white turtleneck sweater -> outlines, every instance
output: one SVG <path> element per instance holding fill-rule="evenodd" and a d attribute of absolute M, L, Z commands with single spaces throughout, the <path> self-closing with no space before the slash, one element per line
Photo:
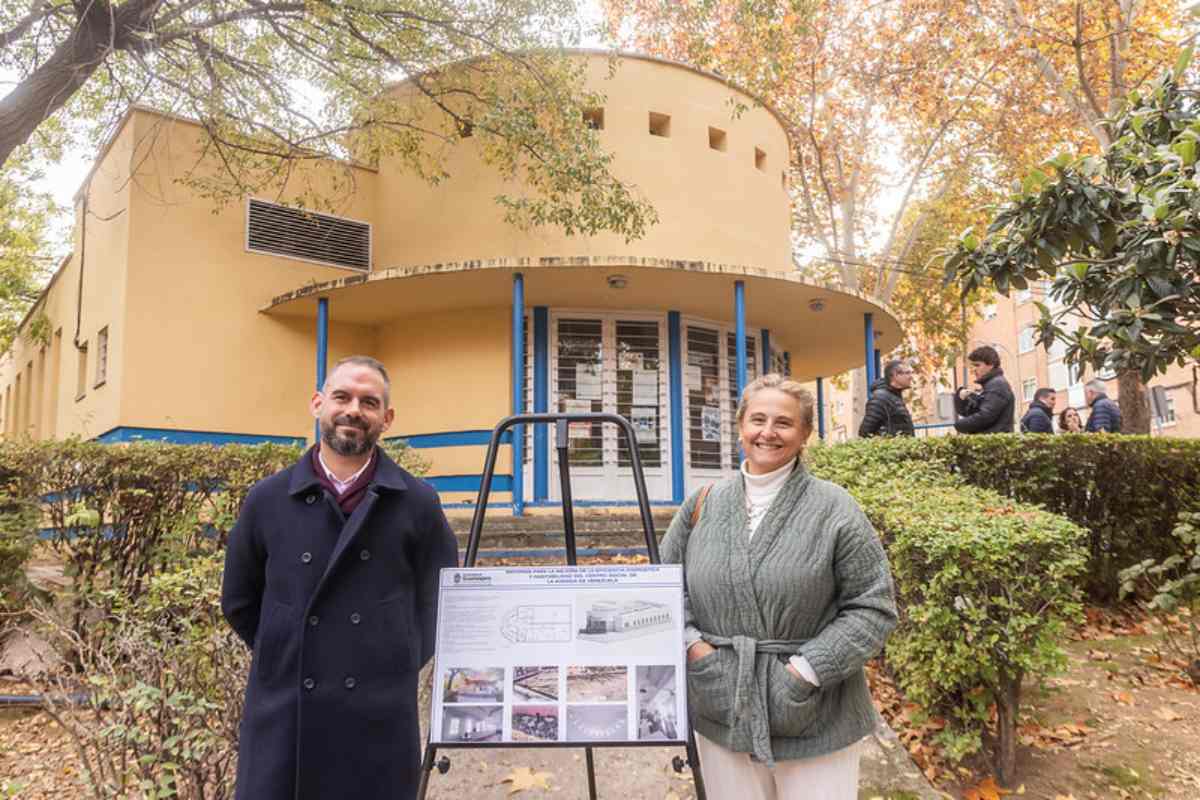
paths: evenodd
<path fill-rule="evenodd" d="M 748 528 L 748 538 L 752 538 L 779 491 L 786 482 L 796 465 L 794 461 L 768 473 L 753 474 L 748 471 L 748 461 L 743 460 L 741 470 L 747 502 Z M 820 686 L 819 678 L 805 657 L 793 654 L 788 661 L 804 678 L 815 686 Z"/>

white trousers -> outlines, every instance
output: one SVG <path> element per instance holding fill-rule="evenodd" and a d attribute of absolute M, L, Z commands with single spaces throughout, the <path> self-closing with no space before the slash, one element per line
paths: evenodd
<path fill-rule="evenodd" d="M 860 743 L 818 757 L 777 762 L 773 768 L 759 762 L 752 761 L 749 754 L 731 751 L 697 733 L 696 739 L 706 793 L 710 800 L 856 800 L 858 793 Z"/>

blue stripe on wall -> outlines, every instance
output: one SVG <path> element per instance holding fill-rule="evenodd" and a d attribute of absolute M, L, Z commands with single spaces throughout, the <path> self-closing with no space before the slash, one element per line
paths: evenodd
<path fill-rule="evenodd" d="M 450 431 L 388 437 L 386 441 L 404 440 L 412 447 L 418 449 L 478 445 L 486 446 L 490 441 L 492 430 L 465 430 L 463 431 Z M 505 432 L 501 438 L 501 442 L 506 444 L 511 441 L 511 432 Z"/>
<path fill-rule="evenodd" d="M 158 429 L 134 427 L 117 427 L 95 437 L 95 441 L 106 443 L 122 443 L 140 441 L 161 441 L 176 444 L 261 444 L 266 443 L 301 446 L 307 445 L 307 440 L 300 437 L 274 436 L 187 430 Z"/>
<path fill-rule="evenodd" d="M 482 474 L 465 474 L 459 475 L 425 476 L 422 478 L 440 492 L 457 491 L 479 491 L 482 478 Z M 511 492 L 513 487 L 512 476 L 507 474 L 494 474 L 490 490 L 494 491 Z"/>

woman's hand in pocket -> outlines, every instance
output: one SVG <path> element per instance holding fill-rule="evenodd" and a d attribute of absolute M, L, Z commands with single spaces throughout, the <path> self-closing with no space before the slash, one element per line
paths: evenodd
<path fill-rule="evenodd" d="M 693 643 L 688 649 L 686 654 L 688 663 L 692 663 L 702 658 L 715 652 L 716 648 L 702 640 L 700 640 Z"/>

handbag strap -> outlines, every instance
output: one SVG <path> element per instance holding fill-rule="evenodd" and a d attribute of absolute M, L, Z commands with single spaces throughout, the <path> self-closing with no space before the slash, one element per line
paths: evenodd
<path fill-rule="evenodd" d="M 713 485 L 711 483 L 704 486 L 700 493 L 696 504 L 692 512 L 690 524 L 690 528 L 694 530 L 700 519 L 704 503 Z"/>

